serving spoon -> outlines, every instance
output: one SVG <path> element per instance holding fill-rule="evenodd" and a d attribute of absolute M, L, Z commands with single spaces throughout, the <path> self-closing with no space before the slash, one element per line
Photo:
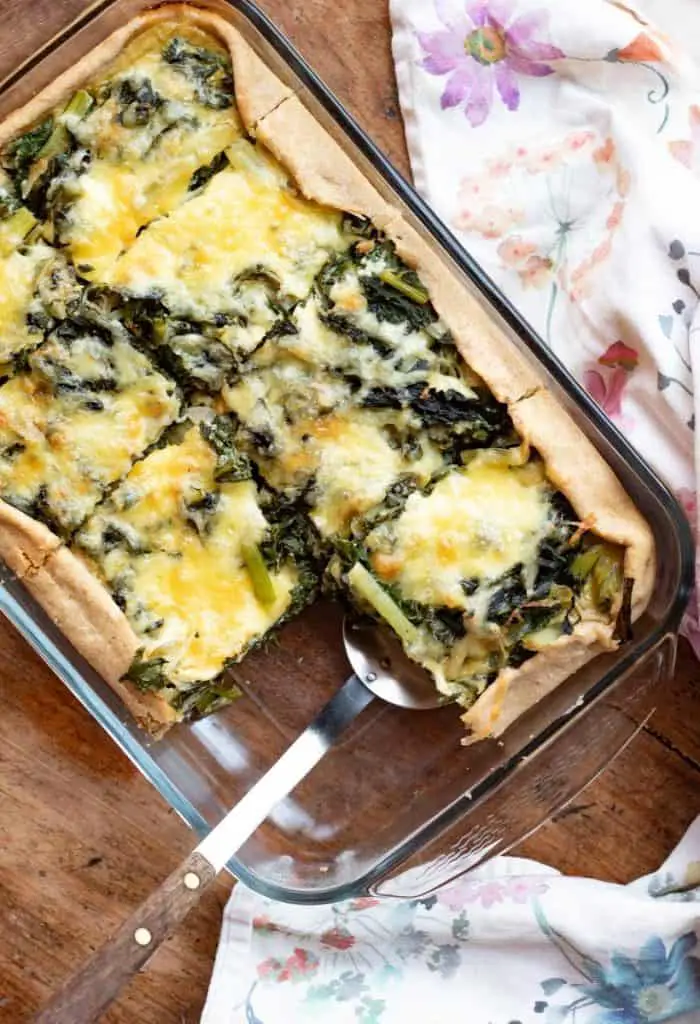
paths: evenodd
<path fill-rule="evenodd" d="M 446 703 L 428 673 L 406 657 L 399 641 L 375 624 L 356 624 L 346 617 L 342 626 L 345 651 L 354 673 L 298 738 L 166 880 L 142 904 L 115 933 L 64 984 L 34 1019 L 35 1024 L 88 1024 L 99 1019 L 132 976 L 139 971 L 195 905 L 226 864 L 267 817 L 274 807 L 297 786 L 332 746 L 354 719 L 377 697 L 393 705 L 414 710 L 428 710 Z"/>

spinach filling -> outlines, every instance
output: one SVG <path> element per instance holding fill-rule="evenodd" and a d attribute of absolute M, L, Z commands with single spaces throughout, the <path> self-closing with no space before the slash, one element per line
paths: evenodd
<path fill-rule="evenodd" d="M 179 37 L 175 37 L 167 43 L 162 52 L 163 59 L 179 73 L 193 83 L 197 99 L 205 106 L 217 109 L 223 109 L 233 105 L 233 82 L 228 59 L 222 54 L 200 47 L 193 46 Z"/>
<path fill-rule="evenodd" d="M 400 582 L 390 582 L 375 571 L 371 544 L 373 529 L 398 521 L 416 487 L 404 480 L 387 498 L 382 508 L 355 524 L 356 536 L 337 539 L 326 576 L 326 586 L 331 594 L 349 594 L 361 611 L 393 627 L 414 659 L 441 669 L 445 690 L 468 708 L 504 667 L 518 668 L 556 638 L 572 634 L 585 611 L 607 619 L 617 607 L 618 636 L 629 636 L 631 588 L 623 584 L 622 551 L 598 540 L 582 529 L 568 501 L 558 492 L 550 492 L 547 522 L 538 546 L 534 573 L 519 562 L 497 578 L 463 578 L 460 586 L 467 599 L 459 608 L 408 599 Z M 421 491 L 430 494 L 431 486 Z"/>

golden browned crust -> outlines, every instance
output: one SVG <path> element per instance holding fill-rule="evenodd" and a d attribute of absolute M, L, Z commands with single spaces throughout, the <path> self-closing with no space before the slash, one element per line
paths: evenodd
<path fill-rule="evenodd" d="M 67 549 L 62 547 L 52 552 L 41 567 L 24 578 L 25 585 L 76 649 L 119 695 L 136 718 L 152 733 L 160 735 L 177 719 L 176 713 L 164 699 L 155 694 L 144 694 L 122 678 L 131 664 L 138 647 L 138 640 L 125 617 L 106 590 L 82 562 Z"/>
<path fill-rule="evenodd" d="M 340 146 L 312 115 L 296 96 L 291 96 L 258 122 L 254 134 L 291 173 L 297 185 L 305 197 L 326 206 L 347 212 L 370 217 L 378 227 L 382 227 L 396 216 L 396 211 L 380 195 Z"/>
<path fill-rule="evenodd" d="M 23 513 L 8 503 L 0 499 L 0 556 L 13 573 L 20 579 L 40 569 L 47 559 L 61 544 L 60 539 L 41 523 Z"/>
<path fill-rule="evenodd" d="M 600 643 L 590 636 L 564 636 L 555 641 L 540 654 L 528 661 L 518 669 L 509 668 L 502 671 L 494 682 L 462 717 L 469 733 L 462 743 L 468 745 L 482 739 L 499 737 L 526 711 L 531 708 L 592 659 L 610 648 L 610 643 Z"/>

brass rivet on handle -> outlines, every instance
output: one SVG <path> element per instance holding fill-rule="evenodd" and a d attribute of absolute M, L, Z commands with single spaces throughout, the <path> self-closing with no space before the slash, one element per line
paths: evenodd
<path fill-rule="evenodd" d="M 185 887 L 191 890 L 196 890 L 201 885 L 201 879 L 195 872 L 189 872 L 184 875 L 183 880 Z"/>
<path fill-rule="evenodd" d="M 152 940 L 152 934 L 146 927 L 138 927 L 134 933 L 134 939 L 137 944 L 144 947 L 149 945 Z"/>

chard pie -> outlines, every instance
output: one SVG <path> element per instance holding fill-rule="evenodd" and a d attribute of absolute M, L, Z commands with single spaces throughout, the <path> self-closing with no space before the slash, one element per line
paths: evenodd
<path fill-rule="evenodd" d="M 273 75 L 234 27 L 216 15 L 185 5 L 170 5 L 136 17 L 0 126 L 0 553 L 75 645 L 154 735 L 180 719 L 209 713 L 239 694 L 226 670 L 325 590 L 392 629 L 410 657 L 428 669 L 441 693 L 460 702 L 470 738 L 500 734 L 518 715 L 595 655 L 622 642 L 648 602 L 655 567 L 651 532 L 614 475 L 501 330 L 437 254 L 380 195 L 292 92 Z"/>

